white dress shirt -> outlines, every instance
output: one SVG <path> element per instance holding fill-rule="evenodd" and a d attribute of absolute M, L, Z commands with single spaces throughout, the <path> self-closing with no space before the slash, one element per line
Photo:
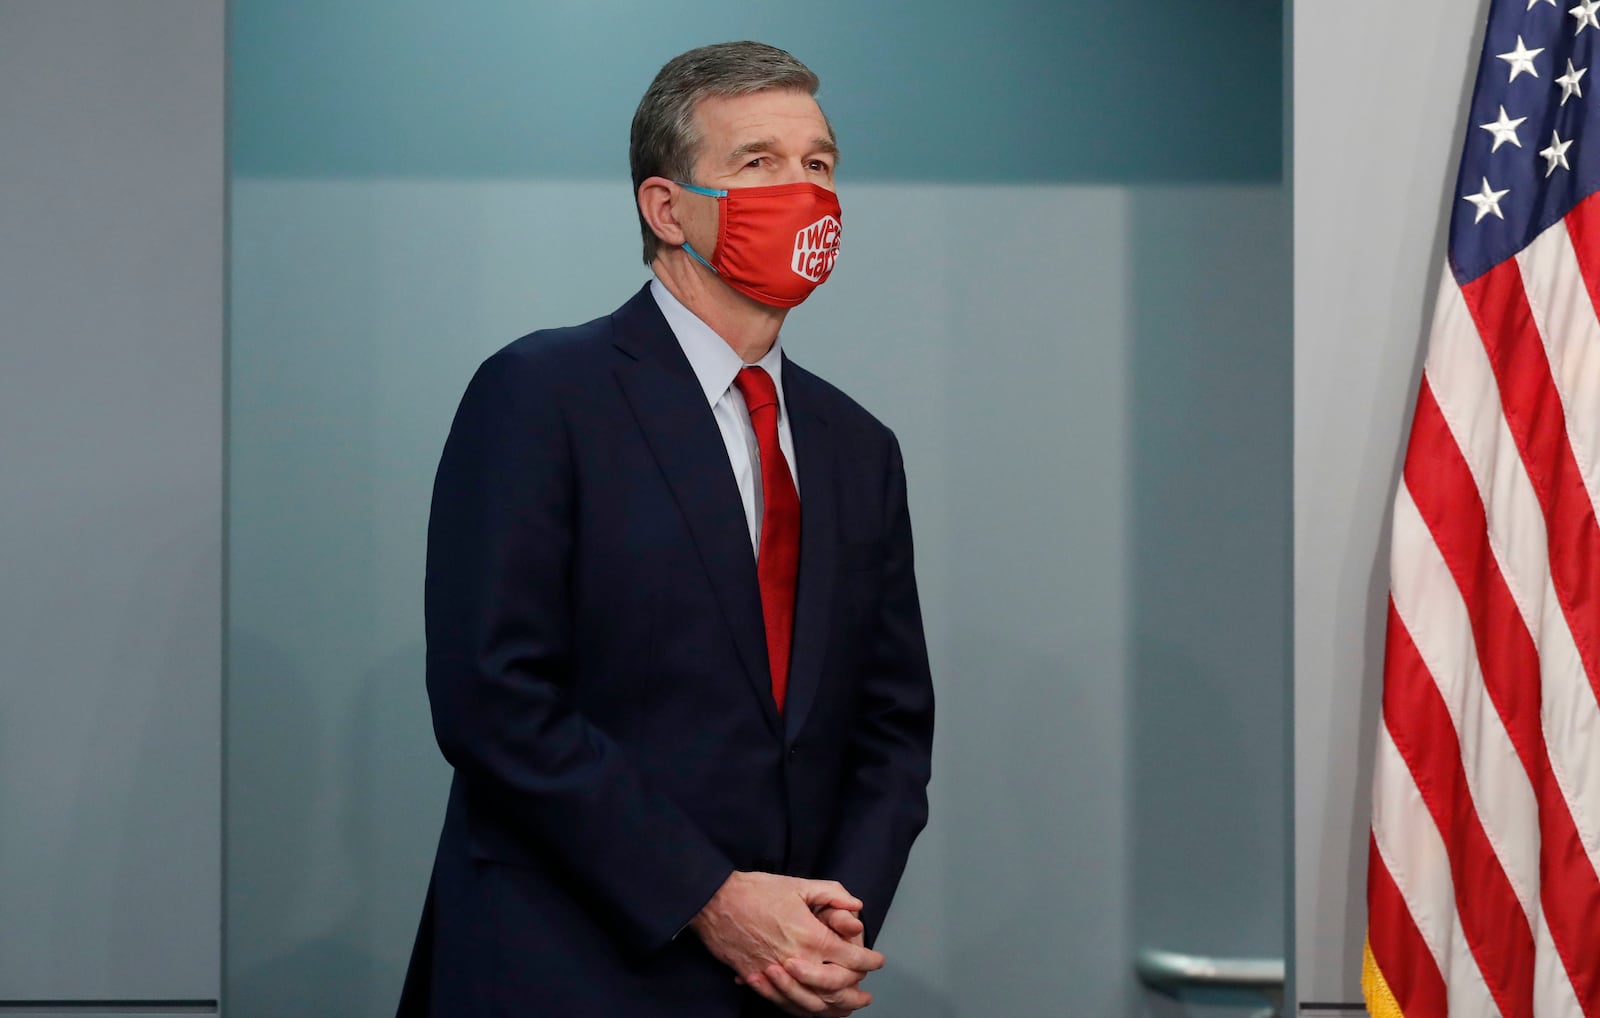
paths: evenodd
<path fill-rule="evenodd" d="M 763 505 L 759 445 L 743 396 L 733 384 L 736 374 L 746 366 L 732 347 L 684 305 L 656 278 L 651 284 L 651 292 L 695 373 L 721 433 L 746 514 L 753 550 L 759 550 Z M 756 365 L 766 370 L 775 383 L 778 399 L 778 441 L 798 492 L 799 480 L 782 377 L 781 336 Z"/>

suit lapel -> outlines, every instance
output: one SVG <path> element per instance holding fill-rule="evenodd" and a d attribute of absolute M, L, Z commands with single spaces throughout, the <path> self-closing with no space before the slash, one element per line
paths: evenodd
<path fill-rule="evenodd" d="M 756 566 L 743 507 L 720 432 L 691 367 L 646 287 L 614 316 L 616 345 L 633 359 L 619 366 L 615 374 L 638 424 L 682 512 L 732 634 L 748 678 L 770 728 L 777 734 L 781 726 L 772 695 Z"/>
<path fill-rule="evenodd" d="M 784 367 L 784 387 L 801 488 L 801 526 L 800 563 L 789 678 L 784 721 L 786 743 L 792 743 L 802 729 L 821 680 L 829 638 L 837 540 L 834 451 L 827 422 L 820 413 L 811 377 L 786 359 Z"/>

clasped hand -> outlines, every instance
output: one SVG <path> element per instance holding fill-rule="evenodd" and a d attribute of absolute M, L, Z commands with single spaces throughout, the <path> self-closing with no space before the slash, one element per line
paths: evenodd
<path fill-rule="evenodd" d="M 740 981 L 789 1014 L 842 1018 L 871 1003 L 871 996 L 858 986 L 867 973 L 883 967 L 883 955 L 864 946 L 864 927 L 857 915 L 864 905 L 836 882 L 804 879 L 767 873 L 735 871 L 690 924 L 714 956 L 734 970 Z"/>

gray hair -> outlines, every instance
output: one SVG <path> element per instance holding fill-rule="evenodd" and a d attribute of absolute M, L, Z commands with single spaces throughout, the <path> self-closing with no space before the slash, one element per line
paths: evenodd
<path fill-rule="evenodd" d="M 632 121 L 629 155 L 635 201 L 642 182 L 653 175 L 690 183 L 700 141 L 694 114 L 700 101 L 708 97 L 741 96 L 774 89 L 796 90 L 814 96 L 820 86 L 817 75 L 785 50 L 753 41 L 717 43 L 685 52 L 664 65 L 643 96 Z M 661 243 L 640 212 L 644 264 L 651 264 Z"/>

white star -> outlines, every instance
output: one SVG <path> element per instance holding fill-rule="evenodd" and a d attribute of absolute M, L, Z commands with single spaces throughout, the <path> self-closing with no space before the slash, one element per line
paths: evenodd
<path fill-rule="evenodd" d="M 1510 66 L 1510 76 L 1509 81 L 1514 81 L 1522 73 L 1526 72 L 1536 77 L 1540 77 L 1534 65 L 1534 57 L 1543 52 L 1543 48 L 1527 50 L 1520 35 L 1517 38 L 1516 48 L 1510 52 L 1497 55 L 1499 59 L 1507 61 Z M 1585 0 L 1585 2 L 1592 2 L 1600 7 L 1600 0 Z"/>
<path fill-rule="evenodd" d="M 1556 0 L 1528 0 L 1528 5 L 1527 10 L 1530 10 L 1539 3 L 1548 3 L 1552 6 L 1556 6 Z"/>
<path fill-rule="evenodd" d="M 1479 125 L 1481 129 L 1491 132 L 1494 136 L 1491 152 L 1497 151 L 1503 143 L 1509 142 L 1520 148 L 1521 144 L 1516 132 L 1517 127 L 1528 118 L 1524 117 L 1513 119 L 1509 118 L 1502 104 L 1499 109 L 1499 118 L 1496 122 Z"/>
<path fill-rule="evenodd" d="M 1540 151 L 1539 155 L 1547 160 L 1547 167 L 1546 178 L 1550 176 L 1558 166 L 1563 169 L 1570 170 L 1570 166 L 1566 157 L 1566 152 L 1573 143 L 1573 139 L 1561 140 L 1558 133 L 1553 131 L 1551 146 Z"/>
<path fill-rule="evenodd" d="M 1600 31 L 1600 20 L 1597 20 L 1597 10 L 1600 10 L 1600 0 L 1579 0 L 1578 6 L 1570 9 L 1568 13 L 1577 20 L 1576 34 L 1580 34 L 1585 27 L 1594 27 Z"/>
<path fill-rule="evenodd" d="M 1490 213 L 1503 220 L 1505 218 L 1499 207 L 1499 200 L 1509 193 L 1509 189 L 1497 191 L 1492 190 L 1486 178 L 1484 177 L 1481 192 L 1474 194 L 1469 194 L 1461 197 L 1475 205 L 1477 212 L 1474 223 L 1478 223 Z"/>
<path fill-rule="evenodd" d="M 1568 99 L 1574 97 L 1582 98 L 1582 92 L 1579 82 L 1588 69 L 1576 69 L 1569 58 L 1566 74 L 1555 79 L 1555 83 L 1561 86 L 1563 91 L 1563 97 L 1560 105 L 1564 106 Z"/>

